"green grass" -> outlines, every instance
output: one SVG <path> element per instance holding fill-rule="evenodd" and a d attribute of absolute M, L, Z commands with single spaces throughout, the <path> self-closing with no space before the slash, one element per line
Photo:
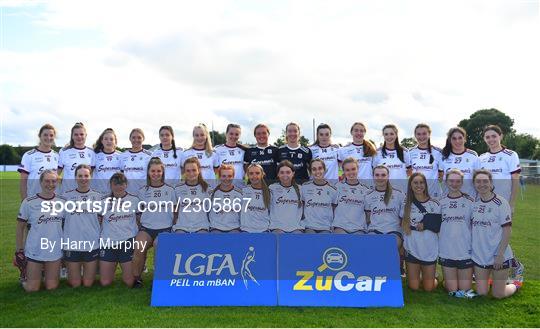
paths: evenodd
<path fill-rule="evenodd" d="M 18 175 L 14 173 L 0 173 L 0 222 L 1 232 L 5 239 L 0 242 L 0 297 L 1 303 L 0 326 L 5 327 L 245 327 L 487 327 L 540 327 L 540 234 L 538 216 L 540 208 L 540 186 L 528 186 L 523 200 L 518 202 L 513 226 L 512 247 L 526 267 L 526 282 L 523 289 L 513 297 L 505 300 L 496 300 L 490 297 L 471 300 L 461 300 L 448 297 L 441 286 L 435 293 L 413 292 L 404 287 L 405 308 L 399 309 L 381 308 L 377 309 L 257 307 L 194 307 L 150 308 L 150 286 L 140 290 L 128 289 L 119 282 L 108 288 L 99 287 L 71 289 L 64 281 L 58 290 L 50 292 L 44 291 L 32 294 L 24 293 L 18 282 L 18 271 L 10 264 L 15 246 L 15 224 L 19 204 L 18 189 Z M 146 282 L 152 279 L 147 275 Z"/>

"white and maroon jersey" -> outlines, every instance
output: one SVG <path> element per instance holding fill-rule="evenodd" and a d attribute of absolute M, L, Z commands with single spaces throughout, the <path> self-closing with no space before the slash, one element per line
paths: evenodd
<path fill-rule="evenodd" d="M 112 241 L 123 241 L 136 237 L 138 230 L 138 226 L 136 216 L 141 213 L 138 210 L 138 205 L 140 200 L 134 195 L 127 193 L 121 199 L 119 205 L 114 207 L 110 204 L 103 210 L 101 238 L 105 244 L 107 240 Z M 102 199 L 102 204 L 104 204 L 106 198 L 112 197 L 109 195 Z"/>
<path fill-rule="evenodd" d="M 445 159 L 443 158 L 441 162 L 440 170 L 444 172 L 443 183 L 446 179 L 446 173 L 451 169 L 459 169 L 464 175 L 464 180 L 462 190 L 462 192 L 467 194 L 473 198 L 477 197 L 472 180 L 473 172 L 480 168 L 480 163 L 479 158 L 476 152 L 472 150 L 466 149 L 463 153 L 459 154 L 450 153 L 449 157 Z M 448 193 L 448 189 L 444 183 L 443 185 L 443 193 L 446 194 Z"/>
<path fill-rule="evenodd" d="M 282 230 L 285 232 L 291 232 L 295 230 L 300 230 L 304 228 L 301 221 L 302 215 L 301 197 L 298 196 L 294 186 L 285 187 L 278 182 L 270 185 L 269 187 L 271 195 L 270 210 L 270 222 L 269 229 L 273 230 L 276 229 Z"/>
<path fill-rule="evenodd" d="M 158 187 L 144 186 L 139 189 L 138 196 L 140 204 L 138 209 L 142 212 L 141 219 L 141 225 L 146 228 L 155 230 L 169 228 L 173 226 L 174 214 L 176 203 L 176 194 L 174 188 L 166 183 Z"/>
<path fill-rule="evenodd" d="M 259 233 L 268 231 L 270 220 L 269 210 L 264 203 L 263 190 L 255 188 L 250 185 L 242 189 L 243 200 L 240 221 L 240 230 L 251 233 Z"/>
<path fill-rule="evenodd" d="M 404 249 L 410 254 L 421 261 L 430 262 L 436 261 L 438 256 L 438 234 L 428 230 L 418 231 L 416 230 L 411 230 L 410 234 L 404 234 Z M 415 227 L 422 221 L 424 216 L 414 203 L 411 206 L 409 225 Z M 429 199 L 428 201 L 421 203 L 425 207 L 426 212 L 440 214 L 441 212 L 441 208 L 439 202 L 433 199 Z M 404 214 L 404 204 L 400 211 L 400 218 L 403 218 Z"/>
<path fill-rule="evenodd" d="M 159 157 L 163 163 L 165 167 L 165 182 L 170 185 L 173 186 L 177 185 L 181 179 L 181 168 L 183 154 L 182 156 L 182 148 L 178 147 L 176 149 L 176 159 L 175 156 L 175 152 L 172 148 L 168 150 L 165 150 L 160 147 L 152 152 L 151 157 Z"/>
<path fill-rule="evenodd" d="M 338 159 L 339 145 L 330 145 L 326 147 L 322 147 L 318 145 L 314 145 L 309 147 L 312 153 L 312 158 L 315 159 L 319 158 L 324 161 L 326 168 L 325 179 L 329 180 L 332 185 L 334 185 L 338 182 L 339 176 L 339 164 Z"/>
<path fill-rule="evenodd" d="M 439 168 L 442 158 L 442 149 L 432 146 L 431 148 L 431 152 L 427 149 L 420 148 L 415 146 L 409 150 L 410 164 L 413 172 L 420 172 L 425 176 L 428 183 L 428 189 L 430 197 L 434 199 L 440 199 L 442 196 L 442 190 L 439 181 Z"/>
<path fill-rule="evenodd" d="M 337 194 L 337 206 L 335 210 L 334 219 L 332 225 L 334 228 L 338 227 L 352 233 L 361 230 L 366 231 L 367 227 L 365 211 L 365 197 L 371 190 L 370 188 L 360 183 L 354 185 L 343 181 L 336 184 Z"/>
<path fill-rule="evenodd" d="M 244 175 L 244 158 L 245 150 L 237 146 L 233 147 L 227 146 L 226 144 L 222 144 L 216 146 L 214 150 L 218 157 L 219 161 L 219 165 L 224 164 L 228 164 L 234 166 L 234 177 L 235 183 L 239 184 L 243 181 Z"/>
<path fill-rule="evenodd" d="M 182 157 L 182 169 L 186 160 L 193 157 L 197 158 L 201 166 L 201 173 L 204 180 L 208 181 L 209 185 L 216 186 L 216 177 L 214 169 L 220 166 L 219 158 L 217 154 L 213 151 L 209 156 L 204 149 L 197 149 L 192 147 L 184 151 Z"/>
<path fill-rule="evenodd" d="M 494 187 L 494 193 L 501 195 L 503 197 L 510 202 L 512 189 L 511 176 L 516 173 L 520 173 L 521 169 L 518 154 L 511 150 L 505 148 L 496 153 L 486 152 L 480 156 L 480 164 L 481 168 L 489 170 L 492 174 Z"/>
<path fill-rule="evenodd" d="M 20 207 L 18 215 L 18 220 L 31 225 L 26 238 L 24 253 L 26 257 L 40 261 L 55 261 L 62 258 L 62 249 L 61 245 L 62 237 L 62 225 L 64 218 L 63 212 L 55 215 L 50 214 L 53 211 L 45 211 L 45 207 L 42 208 L 42 202 L 66 202 L 61 196 L 55 196 L 50 199 L 44 199 L 37 194 L 23 200 Z M 54 243 L 54 248 L 50 249 L 40 247 L 43 238 L 46 238 L 49 244 Z M 51 205 L 50 210 L 53 210 Z"/>
<path fill-rule="evenodd" d="M 327 182 L 322 185 L 318 185 L 313 181 L 308 181 L 301 186 L 301 197 L 303 202 L 304 214 L 303 227 L 318 230 L 330 230 L 331 228 L 334 217 L 334 208 L 337 203 L 337 197 L 338 193 L 335 187 Z"/>
<path fill-rule="evenodd" d="M 439 236 L 439 257 L 446 259 L 457 260 L 464 260 L 471 259 L 472 240 L 471 231 L 471 220 L 474 200 L 465 194 L 460 197 L 454 198 L 447 196 L 440 200 L 442 220 Z"/>
<path fill-rule="evenodd" d="M 57 171 L 59 158 L 57 153 L 53 150 L 46 152 L 39 151 L 36 147 L 24 153 L 18 168 L 18 172 L 28 174 L 27 187 L 27 196 L 32 196 L 40 192 L 41 188 L 39 180 L 41 173 L 46 170 L 50 170 Z"/>
<path fill-rule="evenodd" d="M 137 152 L 133 152 L 129 150 L 124 151 L 121 155 L 121 169 L 124 174 L 128 180 L 128 186 L 126 190 L 129 193 L 135 195 L 142 186 L 146 185 L 147 171 L 148 164 L 150 160 L 151 156 L 151 152 L 143 149 Z"/>
<path fill-rule="evenodd" d="M 354 158 L 358 160 L 358 178 L 362 184 L 369 187 L 373 187 L 373 156 L 364 156 L 364 149 L 363 145 L 357 145 L 353 143 L 349 143 L 349 144 L 339 149 L 338 156 L 338 161 L 343 162 L 346 158 L 350 157 Z"/>
<path fill-rule="evenodd" d="M 64 210 L 64 218 L 63 235 L 64 241 L 83 241 L 89 243 L 77 244 L 77 248 L 71 248 L 71 244 L 64 245 L 64 250 L 81 251 L 91 251 L 99 248 L 99 242 L 101 227 L 98 217 L 99 213 L 93 209 L 92 204 L 100 202 L 103 196 L 98 192 L 91 190 L 83 193 L 75 189 L 65 192 L 62 196 L 66 201 L 76 205 L 80 203 L 81 207 L 76 208 L 71 211 L 67 211 L 73 209 L 69 208 Z M 82 204 L 87 202 L 91 205 Z M 82 250 L 79 246 L 83 247 Z"/>
<path fill-rule="evenodd" d="M 478 200 L 474 202 L 472 218 L 472 259 L 476 264 L 484 266 L 493 265 L 503 233 L 503 227 L 512 224 L 511 209 L 507 201 L 499 195 L 495 195 L 491 200 L 487 201 Z M 513 254 L 509 243 L 504 252 L 504 261 L 512 259 Z"/>
<path fill-rule="evenodd" d="M 228 231 L 240 228 L 240 214 L 242 210 L 238 211 L 234 209 L 234 205 L 237 204 L 241 206 L 242 202 L 242 190 L 234 186 L 230 191 L 224 191 L 219 186 L 211 192 L 213 206 L 209 213 L 210 227 L 216 229 L 223 231 Z"/>
<path fill-rule="evenodd" d="M 195 232 L 201 230 L 209 230 L 209 224 L 208 213 L 212 207 L 212 203 L 210 199 L 210 187 L 205 192 L 200 184 L 190 185 L 186 183 L 181 183 L 175 187 L 176 198 L 179 206 L 178 209 L 178 218 L 176 223 L 173 227 L 173 230 L 182 230 L 188 232 Z"/>
<path fill-rule="evenodd" d="M 62 180 L 60 190 L 63 193 L 77 188 L 77 184 L 75 178 L 75 171 L 78 165 L 84 164 L 89 166 L 94 167 L 95 155 L 94 151 L 89 147 L 78 148 L 74 147 L 66 147 L 61 149 L 59 153 L 58 169 L 62 169 Z"/>
<path fill-rule="evenodd" d="M 365 211 L 370 214 L 370 223 L 368 227 L 369 231 L 374 231 L 386 234 L 390 232 L 401 232 L 401 222 L 399 216 L 405 197 L 404 193 L 398 190 L 393 188 L 391 197 L 387 205 L 384 200 L 385 191 L 371 190 L 365 197 Z"/>
<path fill-rule="evenodd" d="M 110 178 L 113 174 L 121 171 L 121 163 L 120 152 L 116 151 L 110 153 L 100 152 L 96 153 L 95 158 L 95 167 L 93 172 L 93 176 L 91 182 L 91 188 L 105 195 L 111 193 L 110 184 Z"/>
<path fill-rule="evenodd" d="M 386 155 L 383 154 L 383 149 L 382 147 L 377 150 L 377 154 L 373 162 L 373 166 L 384 165 L 389 169 L 389 178 L 392 185 L 404 193 L 406 193 L 407 189 L 408 176 L 407 175 L 407 170 L 410 166 L 410 162 L 409 151 L 403 146 L 403 162 L 399 158 L 396 149 L 391 150 L 386 148 Z"/>

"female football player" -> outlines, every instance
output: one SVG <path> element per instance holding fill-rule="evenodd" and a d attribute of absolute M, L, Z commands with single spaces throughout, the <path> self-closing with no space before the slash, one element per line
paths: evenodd
<path fill-rule="evenodd" d="M 316 130 L 316 140 L 314 144 L 309 147 L 312 153 L 313 159 L 321 159 L 325 162 L 326 171 L 324 175 L 324 178 L 328 179 L 331 184 L 334 185 L 338 182 L 339 174 L 338 156 L 339 146 L 331 143 L 331 139 L 332 131 L 329 125 L 323 123 L 318 126 Z"/>
<path fill-rule="evenodd" d="M 71 129 L 71 133 L 70 142 L 59 152 L 58 175 L 62 174 L 62 178 L 60 191 L 63 193 L 77 188 L 77 184 L 75 180 L 75 170 L 79 164 L 84 164 L 94 167 L 95 154 L 92 148 L 85 146 L 87 135 L 86 128 L 82 123 L 78 122 Z"/>
<path fill-rule="evenodd" d="M 242 189 L 243 201 L 242 206 L 242 210 L 240 218 L 240 228 L 242 232 L 256 233 L 267 232 L 269 227 L 270 218 L 269 214 L 270 200 L 270 191 L 265 179 L 265 172 L 263 168 L 260 164 L 252 163 L 247 167 L 248 185 Z"/>
<path fill-rule="evenodd" d="M 442 159 L 442 150 L 439 148 L 431 145 L 431 129 L 426 123 L 420 123 L 415 127 L 414 134 L 416 140 L 418 144 L 409 150 L 410 162 L 413 172 L 420 172 L 426 177 L 428 184 L 428 188 L 431 198 L 437 200 L 442 197 L 442 191 L 439 182 L 440 171 L 439 170 L 440 163 Z"/>
<path fill-rule="evenodd" d="M 292 163 L 285 159 L 278 164 L 278 178 L 279 182 L 272 184 L 269 188 L 271 193 L 270 212 L 270 222 L 269 229 L 277 233 L 302 233 L 303 227 L 301 222 L 302 216 L 302 206 L 300 188 L 295 180 L 295 169 Z"/>
<path fill-rule="evenodd" d="M 389 177 L 393 187 L 397 188 L 405 193 L 407 190 L 407 181 L 410 168 L 410 159 L 408 150 L 400 145 L 398 134 L 398 128 L 392 124 L 384 125 L 382 132 L 383 132 L 384 142 L 382 147 L 377 150 L 377 155 L 374 160 L 374 166 L 383 165 L 389 170 Z"/>
<path fill-rule="evenodd" d="M 258 124 L 254 129 L 254 134 L 257 144 L 254 146 L 247 149 L 244 155 L 244 166 L 247 173 L 247 167 L 251 164 L 257 164 L 261 165 L 265 173 L 265 180 L 269 183 L 273 183 L 277 178 L 277 172 L 276 170 L 278 162 L 278 148 L 268 143 L 270 132 L 269 128 L 264 124 Z"/>
<path fill-rule="evenodd" d="M 130 133 L 129 137 L 132 147 L 121 154 L 121 169 L 129 183 L 126 191 L 133 195 L 138 195 L 138 190 L 146 184 L 146 169 L 152 153 L 142 148 L 145 137 L 141 128 L 134 128 Z"/>
<path fill-rule="evenodd" d="M 305 233 L 330 233 L 332 224 L 334 217 L 334 212 L 337 202 L 337 189 L 325 179 L 325 174 L 327 170 L 325 163 L 322 158 L 316 158 L 311 161 L 310 166 L 310 170 L 313 180 L 304 183 L 301 187 L 301 194 L 304 211 L 304 219 Z"/>
<path fill-rule="evenodd" d="M 369 187 L 373 187 L 373 160 L 377 153 L 376 147 L 368 140 L 365 137 L 367 129 L 363 123 L 359 122 L 355 122 L 351 127 L 350 132 L 353 138 L 353 141 L 347 145 L 339 149 L 338 158 L 341 163 L 347 158 L 350 157 L 357 159 L 358 163 L 358 178 L 361 184 Z"/>
<path fill-rule="evenodd" d="M 226 133 L 226 140 L 225 144 L 218 145 L 215 147 L 215 151 L 218 156 L 220 165 L 226 164 L 232 166 L 234 170 L 234 184 L 240 188 L 244 186 L 243 180 L 245 175 L 244 168 L 244 155 L 247 148 L 238 143 L 241 133 L 241 128 L 239 124 L 227 124 Z"/>
<path fill-rule="evenodd" d="M 279 162 L 286 160 L 292 164 L 294 168 L 294 177 L 297 183 L 302 183 L 309 180 L 308 168 L 312 157 L 312 153 L 310 149 L 301 145 L 300 144 L 300 126 L 296 123 L 292 122 L 286 125 L 286 144 L 279 147 Z"/>
<path fill-rule="evenodd" d="M 171 186 L 175 186 L 180 182 L 181 174 L 182 148 L 176 146 L 174 136 L 174 129 L 170 126 L 163 126 L 159 128 L 160 147 L 152 152 L 151 157 L 156 157 L 160 158 L 165 168 L 165 182 Z"/>
<path fill-rule="evenodd" d="M 193 142 L 191 148 L 184 151 L 182 158 L 182 168 L 187 159 L 195 157 L 198 161 L 200 165 L 202 178 L 212 186 L 216 186 L 216 172 L 219 165 L 219 156 L 213 151 L 212 142 L 207 127 L 203 124 L 199 124 L 193 128 Z"/>
<path fill-rule="evenodd" d="M 117 138 L 113 128 L 108 128 L 103 131 L 94 145 L 95 159 L 95 167 L 93 173 L 93 178 L 91 182 L 91 188 L 105 195 L 110 194 L 109 178 L 115 173 L 121 171 L 121 163 L 120 152 L 116 151 L 117 143 Z"/>
<path fill-rule="evenodd" d="M 235 175 L 235 168 L 229 164 L 222 164 L 218 170 L 218 174 L 220 179 L 220 183 L 216 187 L 211 193 L 212 207 L 209 213 L 210 228 L 212 233 L 217 233 L 240 232 L 240 211 L 234 209 L 235 204 L 241 205 L 242 201 L 242 193 L 240 189 L 236 187 L 233 183 Z"/>

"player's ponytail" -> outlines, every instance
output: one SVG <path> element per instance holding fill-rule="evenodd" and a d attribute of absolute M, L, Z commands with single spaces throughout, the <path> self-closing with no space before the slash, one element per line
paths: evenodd
<path fill-rule="evenodd" d="M 371 157 L 375 156 L 377 151 L 375 145 L 364 136 L 362 144 L 363 148 L 363 153 L 365 157 Z M 357 122 L 353 123 L 350 129 L 351 136 L 353 133 L 353 129 L 354 131 L 355 126 L 359 126 L 363 128 L 365 134 L 366 131 L 367 133 L 367 128 L 365 124 L 361 122 Z"/>
<path fill-rule="evenodd" d="M 467 138 L 467 134 L 466 132 L 463 128 L 459 127 L 453 127 L 448 131 L 445 145 L 442 151 L 443 156 L 443 160 L 447 159 L 452 151 L 452 147 L 451 140 L 453 134 L 457 132 L 461 134 L 465 140 Z"/>

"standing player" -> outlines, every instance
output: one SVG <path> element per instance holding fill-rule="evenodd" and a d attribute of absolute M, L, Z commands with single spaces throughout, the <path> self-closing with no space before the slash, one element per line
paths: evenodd
<path fill-rule="evenodd" d="M 134 287 L 138 288 L 142 286 L 141 274 L 144 266 L 148 249 L 157 246 L 159 233 L 170 232 L 175 219 L 175 215 L 174 208 L 176 199 L 176 195 L 173 187 L 165 183 L 165 166 L 161 160 L 156 157 L 152 157 L 149 162 L 147 172 L 147 185 L 143 187 L 139 190 L 138 196 L 141 205 L 139 208 L 142 212 L 140 224 L 140 229 L 136 237 L 137 248 L 134 252 L 133 263 Z"/>
<path fill-rule="evenodd" d="M 122 270 L 122 280 L 129 288 L 134 284 L 133 269 L 133 256 L 134 250 L 133 243 L 137 234 L 141 215 L 138 211 L 139 198 L 127 192 L 128 182 L 127 177 L 122 173 L 115 173 L 110 179 L 111 194 L 104 198 L 112 198 L 121 202 L 118 207 L 108 206 L 100 216 L 102 227 L 101 240 L 109 247 L 101 249 L 99 266 L 100 276 L 100 282 L 102 286 L 108 286 L 114 281 L 117 264 L 119 264 Z M 124 205 L 130 205 L 126 208 Z"/>
<path fill-rule="evenodd" d="M 129 139 L 132 145 L 131 149 L 124 151 L 121 156 L 121 169 L 129 183 L 128 182 L 127 192 L 133 195 L 137 194 L 140 188 L 146 184 L 146 170 L 152 153 L 142 148 L 142 145 L 145 138 L 144 133 L 141 128 L 135 128 L 130 132 Z"/>
<path fill-rule="evenodd" d="M 511 209 L 507 201 L 499 195 L 493 193 L 493 179 L 489 170 L 481 169 L 474 172 L 473 177 L 474 186 L 478 194 L 478 199 L 474 203 L 472 218 L 472 259 L 475 265 L 474 269 L 477 291 L 479 295 L 487 295 L 489 291 L 489 280 L 492 276 L 492 296 L 499 299 L 511 296 L 521 287 L 523 278 L 507 285 L 509 269 L 513 254 L 509 244 L 511 233 L 512 218 Z"/>
<path fill-rule="evenodd" d="M 337 191 L 335 187 L 328 182 L 325 178 L 326 167 L 323 159 L 318 158 L 311 161 L 310 166 L 310 170 L 313 180 L 304 183 L 301 187 L 301 194 L 304 210 L 304 224 L 306 233 L 330 233 L 332 224 L 334 217 L 334 212 L 337 202 Z"/>
<path fill-rule="evenodd" d="M 45 124 L 40 129 L 38 134 L 39 140 L 38 146 L 24 153 L 18 171 L 20 174 L 20 192 L 21 200 L 25 199 L 29 196 L 33 196 L 41 190 L 41 188 L 39 180 L 44 170 L 51 170 L 56 171 L 58 167 L 58 155 L 52 148 L 54 145 L 56 134 L 55 128 L 49 124 Z"/>
<path fill-rule="evenodd" d="M 271 196 L 270 209 L 270 222 L 269 229 L 276 233 L 302 233 L 303 227 L 301 222 L 302 216 L 301 196 L 300 189 L 294 178 L 295 174 L 295 169 L 292 163 L 288 160 L 284 160 L 278 164 L 277 168 L 279 181 L 269 186 Z"/>
<path fill-rule="evenodd" d="M 78 287 L 82 284 L 86 287 L 92 286 L 95 280 L 99 256 L 99 242 L 101 227 L 97 212 L 95 212 L 88 206 L 84 206 L 85 202 L 95 203 L 100 201 L 103 196 L 99 193 L 90 189 L 91 174 L 92 170 L 91 167 L 85 164 L 81 164 L 76 167 L 75 174 L 77 188 L 64 193 L 63 197 L 67 202 L 75 204 L 81 203 L 83 206 L 72 211 L 64 210 L 63 240 L 69 243 L 64 248 L 64 260 L 67 264 L 68 276 L 68 283 L 73 287 Z M 70 246 L 75 241 L 75 247 Z M 82 247 L 80 244 L 81 240 L 83 243 Z"/>
<path fill-rule="evenodd" d="M 110 193 L 109 178 L 115 173 L 121 171 L 121 165 L 120 152 L 116 151 L 117 142 L 117 138 L 115 133 L 112 128 L 108 128 L 103 131 L 94 145 L 95 159 L 95 168 L 93 172 L 93 178 L 91 182 L 91 187 L 92 189 L 105 195 Z"/>
<path fill-rule="evenodd" d="M 201 165 L 196 157 L 191 157 L 185 160 L 183 168 L 185 177 L 184 182 L 175 187 L 176 198 L 179 205 L 178 212 L 178 218 L 172 229 L 176 233 L 207 233 L 209 230 L 208 212 L 212 205 L 210 200 L 208 183 L 203 178 Z"/>
<path fill-rule="evenodd" d="M 269 214 L 270 200 L 270 191 L 265 179 L 265 173 L 263 168 L 260 164 L 252 163 L 247 167 L 248 185 L 242 189 L 243 200 L 240 221 L 240 228 L 242 232 L 256 233 L 267 232 L 269 227 L 270 218 Z"/>
<path fill-rule="evenodd" d="M 292 122 L 286 125 L 286 144 L 279 147 L 279 159 L 280 163 L 285 160 L 288 160 L 294 167 L 294 179 L 299 183 L 309 180 L 308 170 L 309 164 L 312 158 L 312 153 L 310 149 L 301 145 L 300 144 L 300 128 L 298 124 Z"/>
<path fill-rule="evenodd" d="M 408 150 L 400 145 L 399 140 L 397 127 L 392 124 L 384 125 L 382 132 L 383 132 L 384 140 L 383 146 L 377 150 L 377 155 L 374 161 L 374 166 L 384 165 L 389 171 L 389 177 L 393 187 L 405 192 L 407 188 L 407 180 L 410 169 L 410 159 Z"/>
<path fill-rule="evenodd" d="M 374 183 L 374 189 L 366 194 L 365 201 L 366 221 L 367 219 L 369 233 L 374 234 L 392 234 L 396 236 L 396 244 L 401 259 L 403 254 L 402 246 L 403 244 L 403 239 L 401 227 L 401 221 L 399 217 L 405 197 L 404 193 L 399 190 L 393 188 L 389 180 L 390 172 L 388 168 L 382 165 L 378 165 L 373 169 Z M 403 275 L 404 269 L 400 266 Z"/>
<path fill-rule="evenodd" d="M 339 146 L 331 143 L 331 138 L 332 132 L 330 126 L 323 123 L 318 126 L 316 130 L 316 135 L 317 137 L 315 143 L 309 147 L 312 153 L 313 159 L 321 159 L 325 162 L 326 172 L 323 177 L 331 182 L 332 186 L 338 182 L 339 176 L 338 154 Z"/>
<path fill-rule="evenodd" d="M 26 269 L 24 274 L 22 284 L 24 289 L 28 292 L 38 291 L 40 288 L 43 272 L 45 287 L 48 291 L 58 288 L 62 253 L 61 247 L 63 214 L 52 214 L 52 211 L 45 211 L 42 208 L 42 202 L 66 202 L 63 198 L 55 195 L 58 177 L 55 171 L 46 168 L 39 177 L 39 181 L 41 189 L 38 193 L 24 199 L 21 204 L 17 220 L 18 220 L 16 231 L 16 251 L 15 256 L 23 261 L 26 265 Z M 47 239 L 48 243 L 48 248 L 42 248 L 42 239 Z M 31 225 L 29 231 L 26 230 L 27 225 Z"/>
<path fill-rule="evenodd" d="M 425 291 L 433 291 L 437 286 L 437 280 L 435 275 L 436 269 L 436 263 L 438 255 L 438 234 L 429 230 L 425 230 L 423 221 L 424 213 L 441 214 L 441 209 L 440 204 L 435 200 L 430 198 L 426 177 L 421 172 L 415 172 L 409 178 L 406 199 L 404 206 L 401 210 L 402 226 L 404 233 L 404 246 L 408 285 L 411 290 L 418 290 L 420 287 L 420 281 L 422 281 L 422 286 Z"/>
<path fill-rule="evenodd" d="M 75 170 L 79 164 L 85 164 L 94 167 L 95 153 L 90 147 L 85 146 L 87 134 L 85 126 L 82 123 L 78 122 L 71 128 L 71 135 L 69 144 L 59 151 L 58 174 L 62 174 L 62 178 L 60 191 L 63 193 L 76 188 L 77 184 L 75 180 Z"/>
<path fill-rule="evenodd" d="M 447 172 L 446 179 L 446 184 L 449 191 L 447 195 L 440 200 L 441 207 L 442 221 L 439 236 L 439 263 L 442 267 L 444 278 L 444 285 L 450 296 L 471 298 L 477 296 L 472 289 L 473 263 L 471 257 L 472 240 L 471 237 L 471 219 L 474 200 L 460 191 L 463 184 L 463 173 L 457 169 L 452 169 Z"/>
<path fill-rule="evenodd" d="M 195 157 L 198 161 L 200 165 L 202 178 L 212 186 L 217 186 L 215 173 L 219 165 L 219 159 L 217 154 L 213 151 L 212 142 L 207 127 L 203 124 L 199 124 L 193 128 L 193 142 L 191 147 L 183 152 L 182 159 L 182 169 L 187 159 Z"/>
<path fill-rule="evenodd" d="M 180 182 L 181 174 L 182 148 L 176 147 L 173 128 L 170 126 L 163 126 L 159 128 L 160 147 L 152 152 L 151 157 L 156 157 L 160 158 L 165 167 L 165 182 L 173 187 Z"/>
<path fill-rule="evenodd" d="M 254 133 L 257 143 L 256 145 L 247 149 L 244 155 L 244 166 L 247 172 L 247 167 L 251 164 L 258 164 L 262 166 L 265 174 L 265 178 L 268 183 L 273 183 L 277 178 L 277 172 L 276 170 L 278 161 L 278 147 L 271 145 L 269 145 L 268 140 L 270 133 L 269 128 L 263 124 L 258 124 L 254 129 Z"/>
<path fill-rule="evenodd" d="M 358 160 L 358 178 L 361 184 L 369 187 L 373 187 L 373 160 L 377 153 L 375 146 L 370 141 L 365 138 L 365 135 L 367 130 L 365 125 L 360 122 L 355 122 L 351 127 L 350 132 L 353 138 L 353 141 L 347 145 L 339 149 L 338 156 L 338 161 L 343 162 L 347 157 L 352 157 Z"/>
<path fill-rule="evenodd" d="M 209 213 L 210 229 L 211 233 L 231 233 L 240 232 L 240 212 L 235 210 L 234 209 L 233 204 L 242 204 L 242 191 L 233 184 L 235 173 L 235 168 L 229 164 L 222 164 L 218 170 L 220 182 L 211 193 L 212 208 Z"/>
<path fill-rule="evenodd" d="M 415 127 L 414 134 L 416 140 L 418 144 L 409 150 L 410 162 L 413 172 L 420 172 L 426 177 L 428 184 L 428 188 L 431 198 L 436 200 L 442 198 L 442 191 L 439 182 L 439 168 L 442 157 L 442 151 L 441 149 L 431 145 L 430 137 L 431 133 L 431 129 L 427 124 L 421 123 Z"/>
<path fill-rule="evenodd" d="M 514 151 L 508 149 L 500 143 L 504 137 L 501 128 L 496 125 L 489 125 L 483 131 L 484 140 L 490 150 L 480 156 L 480 164 L 481 168 L 489 170 L 493 176 L 494 188 L 493 192 L 500 195 L 508 201 L 513 214 L 514 213 L 516 198 L 519 188 L 520 175 L 521 169 L 518 154 Z M 517 280 L 523 275 L 524 269 L 523 264 L 514 257 L 512 262 L 513 274 Z"/>
<path fill-rule="evenodd" d="M 480 163 L 479 158 L 476 152 L 465 147 L 466 136 L 466 131 L 460 127 L 455 127 L 450 129 L 447 135 L 446 144 L 442 152 L 442 161 L 440 170 L 445 173 L 451 169 L 459 169 L 464 175 L 464 183 L 462 188 L 462 192 L 469 195 L 474 199 L 477 195 L 472 183 L 472 173 L 480 167 Z M 446 194 L 448 189 L 443 184 L 444 193 Z M 447 180 L 444 177 L 443 180 Z"/>
<path fill-rule="evenodd" d="M 241 133 L 241 128 L 239 124 L 227 124 L 226 133 L 226 142 L 227 143 L 215 146 L 215 151 L 218 156 L 220 165 L 226 164 L 232 166 L 234 170 L 234 185 L 241 187 L 245 185 L 243 180 L 245 175 L 244 168 L 244 156 L 246 148 L 238 143 Z"/>
<path fill-rule="evenodd" d="M 366 186 L 360 183 L 358 176 L 358 160 L 352 157 L 348 157 L 343 160 L 342 167 L 345 179 L 337 184 L 336 187 L 338 193 L 337 198 L 337 206 L 335 210 L 334 219 L 332 224 L 334 233 L 357 233 L 361 234 L 366 233 L 368 228 L 366 220 L 365 205 L 365 197 L 371 190 Z"/>

